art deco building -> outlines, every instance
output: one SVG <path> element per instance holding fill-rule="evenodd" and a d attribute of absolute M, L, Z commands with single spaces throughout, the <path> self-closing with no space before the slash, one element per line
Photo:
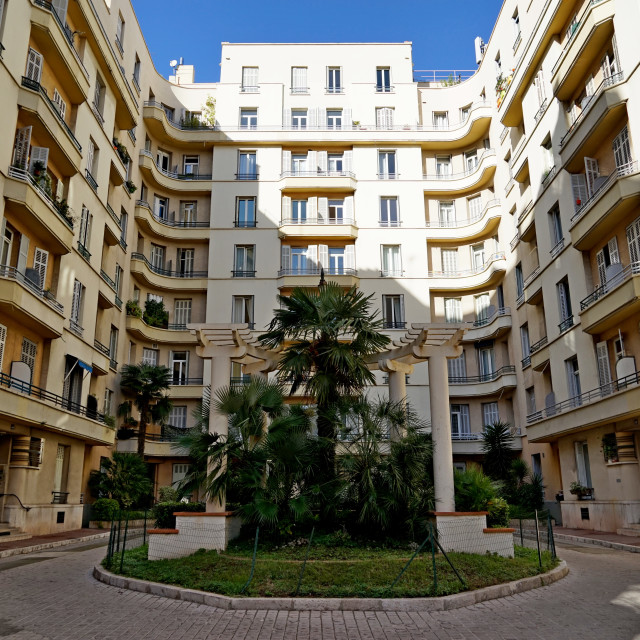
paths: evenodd
<path fill-rule="evenodd" d="M 0 103 L 0 224 L 0 529 L 36 533 L 78 528 L 83 520 L 88 475 L 112 449 L 135 451 L 135 441 L 115 417 L 122 400 L 118 373 L 122 364 L 144 362 L 170 366 L 174 407 L 167 423 L 179 430 L 190 426 L 209 373 L 187 324 L 245 324 L 258 335 L 271 318 L 277 295 L 298 286 L 317 287 L 321 268 L 327 279 L 370 293 L 391 338 L 400 341 L 413 324 L 467 322 L 463 356 L 448 363 L 454 466 L 481 461 L 482 426 L 499 419 L 512 424 L 515 448 L 544 479 L 547 502 L 560 514 L 555 495 L 562 490 L 561 517 L 568 526 L 631 531 L 640 520 L 640 476 L 637 457 L 640 403 L 636 358 L 640 356 L 640 179 L 633 141 L 640 139 L 640 57 L 633 33 L 640 21 L 640 6 L 621 0 L 505 0 L 488 44 L 477 43 L 477 72 L 414 72 L 410 43 L 282 44 L 222 44 L 220 83 L 195 83 L 194 68 L 179 61 L 169 82 L 155 71 L 131 4 L 123 0 L 0 0 Z M 184 476 L 189 459 L 175 447 L 173 429 L 151 427 L 145 452 L 156 487 L 170 484 Z M 430 415 L 427 366 L 417 365 L 406 381 L 406 397 L 426 420 Z M 240 385 L 248 375 L 237 361 L 229 382 Z M 370 394 L 387 394 L 387 381 L 381 371 Z"/>

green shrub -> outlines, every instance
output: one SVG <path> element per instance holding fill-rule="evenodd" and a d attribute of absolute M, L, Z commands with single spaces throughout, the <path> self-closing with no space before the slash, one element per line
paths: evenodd
<path fill-rule="evenodd" d="M 205 512 L 205 503 L 199 503 L 163 502 L 159 502 L 153 508 L 152 515 L 155 520 L 155 527 L 163 529 L 174 529 L 176 525 L 176 519 L 173 514 L 176 512 Z"/>
<path fill-rule="evenodd" d="M 487 523 L 488 527 L 508 527 L 510 519 L 510 509 L 508 503 L 504 498 L 497 497 L 489 501 L 488 505 L 488 509 Z"/>
<path fill-rule="evenodd" d="M 143 319 L 146 324 L 153 327 L 166 328 L 168 325 L 169 314 L 165 309 L 163 301 L 147 300 L 145 303 L 145 310 L 143 315 Z"/>
<path fill-rule="evenodd" d="M 159 496 L 159 503 L 171 502 L 175 503 L 179 502 L 179 496 L 178 492 L 174 487 L 170 486 L 164 486 L 159 488 L 158 492 Z"/>
<path fill-rule="evenodd" d="M 100 521 L 110 521 L 117 518 L 120 507 L 117 500 L 108 498 L 100 498 L 93 504 L 92 511 L 92 519 Z"/>
<path fill-rule="evenodd" d="M 497 489 L 496 485 L 489 476 L 485 475 L 482 471 L 476 468 L 471 468 L 461 472 L 456 472 L 454 477 L 455 489 L 455 502 L 457 511 L 487 511 L 489 502 L 497 497 Z"/>

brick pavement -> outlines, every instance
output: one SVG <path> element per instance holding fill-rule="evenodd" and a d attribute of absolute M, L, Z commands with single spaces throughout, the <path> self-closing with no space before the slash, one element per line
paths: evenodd
<path fill-rule="evenodd" d="M 27 558 L 0 560 L 0 638 L 12 640 L 92 640 L 148 639 L 203 640 L 209 638 L 219 640 L 378 640 L 408 640 L 412 639 L 461 640 L 640 640 L 640 556 L 614 550 L 586 547 L 563 547 L 558 551 L 572 569 L 568 577 L 548 587 L 462 609 L 439 612 L 333 612 L 227 611 L 114 588 L 97 582 L 91 576 L 91 567 L 104 555 L 104 548 L 84 550 L 71 547 L 43 552 Z"/>

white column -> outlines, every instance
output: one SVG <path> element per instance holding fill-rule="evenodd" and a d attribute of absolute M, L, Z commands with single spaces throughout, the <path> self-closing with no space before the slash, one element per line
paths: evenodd
<path fill-rule="evenodd" d="M 455 512 L 454 483 L 450 415 L 447 361 L 445 354 L 437 351 L 428 358 L 432 434 L 434 453 L 433 462 L 436 506 L 435 511 Z"/>
<path fill-rule="evenodd" d="M 402 371 L 389 371 L 389 398 L 392 403 L 402 403 L 406 405 L 406 382 L 405 373 Z"/>

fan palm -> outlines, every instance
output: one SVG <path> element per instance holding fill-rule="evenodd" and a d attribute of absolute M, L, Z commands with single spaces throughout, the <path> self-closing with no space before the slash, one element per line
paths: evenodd
<path fill-rule="evenodd" d="M 144 457 L 146 431 L 149 423 L 163 421 L 168 415 L 172 406 L 171 400 L 165 393 L 171 382 L 171 372 L 169 368 L 162 366 L 143 364 L 124 365 L 121 370 L 121 389 L 125 395 L 131 396 L 140 414 L 138 426 L 138 445 L 137 452 L 140 457 Z"/>
<path fill-rule="evenodd" d="M 505 481 L 508 477 L 510 472 L 514 454 L 512 446 L 513 440 L 510 424 L 505 422 L 497 421 L 493 423 L 485 426 L 483 435 L 482 448 L 485 456 L 483 465 L 487 474 L 496 480 Z"/>

